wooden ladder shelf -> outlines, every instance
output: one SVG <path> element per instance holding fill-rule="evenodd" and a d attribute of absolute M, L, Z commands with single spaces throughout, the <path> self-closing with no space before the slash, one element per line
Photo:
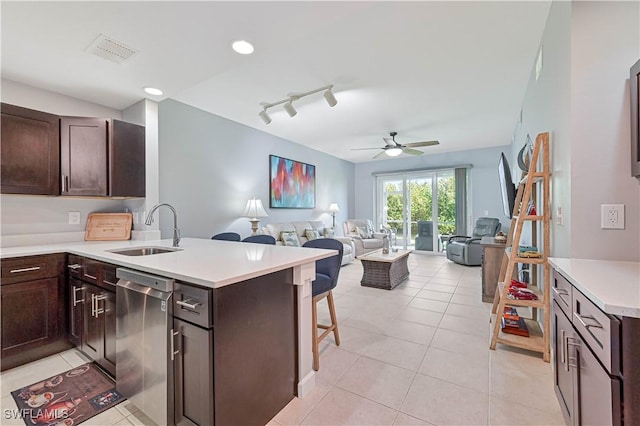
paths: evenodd
<path fill-rule="evenodd" d="M 492 308 L 493 332 L 490 347 L 494 351 L 497 343 L 508 345 L 542 353 L 544 362 L 550 362 L 550 267 L 548 261 L 550 250 L 550 174 L 549 151 L 549 133 L 541 133 L 536 138 L 528 172 L 524 174 L 518 186 L 512 219 Z M 508 298 L 511 279 L 517 271 L 518 264 L 530 264 L 532 269 L 538 265 L 543 271 L 542 279 L 530 269 L 530 277 L 534 277 L 528 288 L 538 296 L 538 300 L 522 300 Z M 501 331 L 501 321 L 504 310 L 507 306 L 524 307 L 531 307 L 534 318 L 525 320 L 529 333 L 529 337 L 506 333 Z M 523 228 L 525 222 L 530 222 L 533 235 L 537 232 L 537 222 L 542 222 L 542 249 L 538 248 L 540 257 L 521 257 L 519 251 Z M 535 202 L 535 185 L 541 185 L 542 201 L 539 206 Z M 528 213 L 529 203 L 533 201 L 537 211 L 534 215 Z M 542 311 L 542 327 L 536 319 L 537 311 Z M 537 169 L 540 162 L 540 170 Z"/>

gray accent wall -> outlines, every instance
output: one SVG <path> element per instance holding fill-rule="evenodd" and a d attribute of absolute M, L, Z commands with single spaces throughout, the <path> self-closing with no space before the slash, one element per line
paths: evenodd
<path fill-rule="evenodd" d="M 524 142 L 527 132 L 534 138 L 538 132 L 550 131 L 552 171 L 552 227 L 551 232 L 552 256 L 609 260 L 640 261 L 640 181 L 630 176 L 630 124 L 629 69 L 640 57 L 640 3 L 619 1 L 593 2 L 553 2 L 542 40 L 543 52 L 543 69 L 537 82 L 533 70 L 523 103 L 523 122 L 516 128 L 513 154 L 517 153 Z M 600 228 L 600 204 L 625 204 L 625 230 L 604 230 Z M 563 210 L 563 224 L 558 223 L 558 207 Z"/>
<path fill-rule="evenodd" d="M 182 236 L 208 238 L 219 232 L 234 231 L 245 237 L 251 233 L 249 220 L 241 216 L 248 199 L 254 197 L 261 199 L 269 216 L 261 219 L 261 226 L 270 223 L 309 220 L 321 220 L 330 226 L 332 218 L 328 210 L 330 203 L 336 202 L 341 210 L 336 217 L 337 226 L 349 215 L 353 191 L 354 168 L 352 163 L 328 155 L 173 100 L 165 100 L 159 104 L 159 202 L 165 202 L 174 206 L 178 213 Z M 316 166 L 316 209 L 269 209 L 269 157 L 270 153 Z M 171 213 L 163 208 L 160 212 L 160 228 L 163 238 L 169 238 L 172 232 L 173 220 Z"/>
<path fill-rule="evenodd" d="M 362 218 L 375 219 L 375 181 L 374 174 L 426 169 L 451 168 L 462 165 L 470 165 L 468 180 L 469 184 L 468 189 L 470 195 L 468 216 L 470 224 L 468 231 L 472 230 L 473 224 L 478 217 L 484 216 L 484 212 L 489 211 L 487 216 L 499 218 L 501 222 L 503 231 L 507 232 L 511 220 L 505 216 L 503 212 L 498 173 L 498 165 L 501 152 L 510 157 L 511 145 L 489 148 L 452 152 L 430 155 L 425 147 L 425 154 L 420 156 L 405 156 L 393 159 L 355 164 L 355 203 L 354 218 Z M 446 145 L 446 140 L 440 142 Z"/>

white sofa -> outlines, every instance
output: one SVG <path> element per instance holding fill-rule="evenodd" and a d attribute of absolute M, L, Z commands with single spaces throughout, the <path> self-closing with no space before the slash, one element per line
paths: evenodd
<path fill-rule="evenodd" d="M 354 243 L 355 251 L 355 256 L 358 257 L 366 253 L 379 249 L 383 247 L 383 239 L 387 234 L 380 232 L 375 232 L 371 220 L 361 219 L 349 219 L 343 222 L 343 227 L 344 235 L 352 239 Z M 364 238 L 359 234 L 357 229 L 358 227 L 367 229 L 371 235 L 371 238 Z"/>
<path fill-rule="evenodd" d="M 259 233 L 273 236 L 276 240 L 276 245 L 284 245 L 280 235 L 282 231 L 296 232 L 301 247 L 308 239 L 305 232 L 308 229 L 318 231 L 321 238 L 325 236 L 325 229 L 332 229 L 326 226 L 322 221 L 304 221 L 302 222 L 289 222 L 268 224 L 260 229 Z M 333 236 L 333 238 L 343 243 L 343 256 L 341 265 L 347 264 L 355 259 L 355 249 L 353 240 L 348 237 L 341 237 Z"/>

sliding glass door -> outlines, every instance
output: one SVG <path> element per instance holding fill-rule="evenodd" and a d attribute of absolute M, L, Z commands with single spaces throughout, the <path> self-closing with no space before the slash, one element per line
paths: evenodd
<path fill-rule="evenodd" d="M 396 241 L 392 241 L 393 245 L 418 251 L 443 252 L 446 248 L 447 237 L 464 228 L 464 218 L 467 212 L 460 212 L 466 204 L 456 200 L 466 197 L 466 193 L 456 196 L 456 192 L 460 187 L 456 182 L 456 174 L 453 169 L 441 170 L 377 176 L 377 217 L 380 227 L 388 227 L 395 231 Z M 466 179 L 466 174 L 460 176 Z"/>

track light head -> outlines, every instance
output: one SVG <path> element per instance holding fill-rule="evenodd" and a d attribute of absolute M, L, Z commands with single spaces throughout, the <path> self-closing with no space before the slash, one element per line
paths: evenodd
<path fill-rule="evenodd" d="M 324 97 L 330 107 L 334 107 L 337 103 L 337 101 L 334 95 L 331 90 L 331 87 L 324 92 Z"/>
<path fill-rule="evenodd" d="M 261 118 L 264 123 L 268 125 L 272 121 L 265 108 L 264 110 L 259 113 L 259 117 Z"/>
<path fill-rule="evenodd" d="M 293 106 L 291 100 L 290 100 L 284 104 L 283 107 L 290 117 L 294 117 L 297 113 L 297 112 Z"/>

